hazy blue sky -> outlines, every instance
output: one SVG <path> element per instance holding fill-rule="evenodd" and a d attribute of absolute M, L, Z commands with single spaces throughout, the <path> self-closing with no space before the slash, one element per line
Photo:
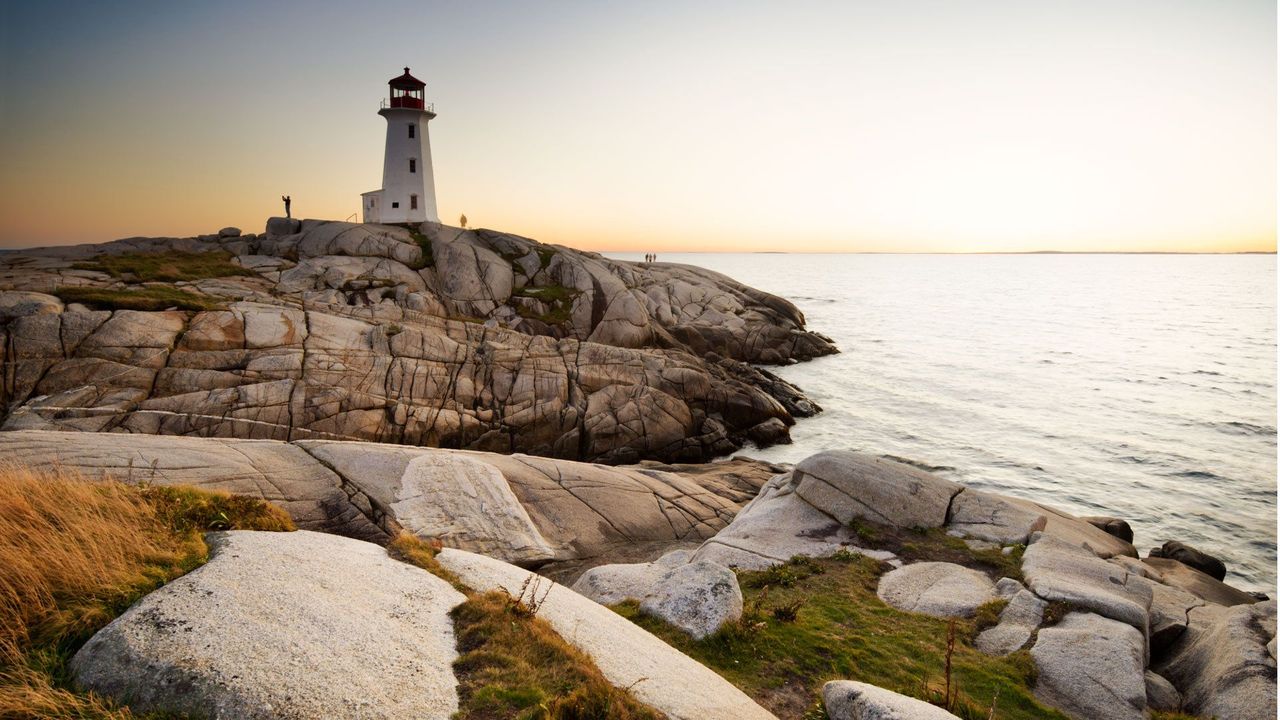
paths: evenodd
<path fill-rule="evenodd" d="M 380 187 L 384 121 L 375 114 L 387 80 L 411 65 L 440 114 L 430 127 L 441 216 L 591 249 L 802 250 L 1274 249 L 1276 221 L 1276 7 L 1261 0 L 886 0 L 875 2 L 374 2 L 2 2 L 0 244 L 13 246 L 208 232 L 231 223 L 256 232 L 289 192 L 298 216 L 344 219 L 359 210 L 359 193 Z"/>

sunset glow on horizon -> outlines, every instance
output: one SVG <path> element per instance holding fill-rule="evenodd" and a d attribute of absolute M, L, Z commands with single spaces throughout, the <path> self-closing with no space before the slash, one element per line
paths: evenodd
<path fill-rule="evenodd" d="M 429 127 L 440 218 L 453 225 L 464 212 L 471 224 L 596 251 L 991 252 L 1019 251 L 1268 252 L 1276 249 L 1276 6 L 1263 0 L 955 1 L 753 3 L 416 3 L 398 0 L 385 3 L 7 3 L 0 7 L 0 148 L 0 247 L 96 242 L 131 236 L 188 236 L 232 225 L 257 233 L 289 193 L 296 217 L 342 220 L 360 212 L 360 193 L 380 187 L 385 122 L 375 114 L 389 79 L 410 65 L 439 114 Z"/>

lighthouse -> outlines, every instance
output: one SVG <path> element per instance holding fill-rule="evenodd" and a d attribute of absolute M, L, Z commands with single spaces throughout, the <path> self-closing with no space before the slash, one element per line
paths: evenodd
<path fill-rule="evenodd" d="M 410 74 L 406 66 L 403 74 L 389 81 L 389 98 L 382 101 L 378 114 L 387 121 L 382 188 L 362 194 L 363 221 L 367 223 L 419 223 L 424 221 L 439 222 L 436 204 L 431 153 L 427 125 L 435 116 L 433 106 L 424 102 L 425 83 Z"/>

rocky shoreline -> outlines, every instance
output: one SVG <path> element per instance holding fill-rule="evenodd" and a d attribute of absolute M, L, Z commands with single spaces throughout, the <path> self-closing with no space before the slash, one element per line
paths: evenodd
<path fill-rule="evenodd" d="M 648 685 L 635 696 L 671 717 L 773 717 L 720 679 L 694 694 L 686 671 L 671 671 L 691 661 L 635 628 L 603 606 L 627 601 L 696 638 L 712 637 L 744 614 L 738 573 L 787 566 L 798 557 L 863 556 L 883 565 L 877 595 L 892 608 L 939 617 L 971 618 L 989 603 L 1001 602 L 998 619 L 975 638 L 974 647 L 996 657 L 1029 650 L 1038 672 L 1034 696 L 1072 718 L 1144 718 L 1150 710 L 1179 711 L 1208 717 L 1269 718 L 1275 714 L 1275 600 L 1263 602 L 1175 559 L 1138 557 L 1135 547 L 1113 533 L 1119 523 L 1080 519 L 1043 505 L 965 487 L 891 460 L 844 451 L 821 453 L 789 469 L 739 459 L 679 473 L 642 467 L 611 467 L 530 457 L 349 442 L 206 439 L 34 431 L 0 432 L 0 454 L 19 465 L 49 464 L 137 483 L 194 485 L 249 494 L 281 504 L 304 529 L 326 533 L 303 547 L 329 547 L 318 538 L 334 532 L 381 542 L 402 531 L 443 544 L 440 563 L 469 588 L 525 594 L 531 575 L 517 566 L 586 559 L 591 566 L 569 588 L 545 579 L 543 614 L 571 642 L 586 651 L 617 686 Z M 105 692 L 148 699 L 145 708 L 175 711 L 190 701 L 115 665 L 123 653 L 197 676 L 226 659 L 220 650 L 183 645 L 179 657 L 156 656 L 178 640 L 156 616 L 216 629 L 177 582 L 152 594 L 88 644 L 74 665 L 82 683 Z M 238 549 L 232 558 L 217 550 L 210 570 L 189 575 L 196 588 L 222 573 L 292 575 L 311 553 L 232 534 L 214 547 Z M 952 550 L 936 559 L 914 556 L 905 542 L 879 549 L 870 529 L 924 539 L 934 528 L 977 552 L 1011 555 L 1015 577 L 1000 577 Z M 896 707 L 902 718 L 954 716 L 912 712 L 908 697 L 836 682 L 823 691 L 832 718 L 863 718 Z M 651 562 L 595 565 L 619 545 L 684 546 Z M 244 711 L 241 687 L 233 700 L 219 683 L 197 677 L 204 705 Z M 235 590 L 248 598 L 218 605 L 228 624 L 272 587 L 239 582 Z M 332 545 L 329 572 L 340 572 L 344 553 L 365 553 L 356 539 L 357 545 Z M 347 622 L 382 622 L 377 604 L 349 614 Z M 266 652 L 245 663 L 281 661 Z M 340 661 L 336 673 L 364 672 Z M 401 697 L 370 716 L 400 708 Z M 244 716 L 282 717 L 259 709 Z M 271 644 L 296 648 L 286 637 Z M 446 648 L 436 661 L 448 667 Z"/>
<path fill-rule="evenodd" d="M 1159 712 L 1251 720 L 1276 714 L 1276 602 L 1223 584 L 1224 562 L 1172 541 L 1141 559 L 1123 518 L 1080 518 L 1040 503 L 966 487 L 892 458 L 840 450 L 818 453 L 791 467 L 740 458 L 705 463 L 745 445 L 787 441 L 790 424 L 819 410 L 802 392 L 753 364 L 801 361 L 836 351 L 790 303 L 696 267 L 626 263 L 500 233 L 427 225 L 414 229 L 273 218 L 261 237 L 229 228 L 216 235 L 19 251 L 0 255 L 0 318 L 5 350 L 0 456 L 11 469 L 48 468 L 145 487 L 190 486 L 268 500 L 292 517 L 297 533 L 210 532 L 208 563 L 148 594 L 83 644 L 68 665 L 80 687 L 129 702 L 135 711 L 261 718 L 451 716 L 459 709 L 459 647 L 452 613 L 466 600 L 497 591 L 522 616 L 537 616 L 616 687 L 663 716 L 674 718 L 814 717 L 816 700 L 829 718 L 956 718 L 949 673 L 953 646 L 1004 669 L 994 693 L 964 715 L 1097 719 L 1138 720 Z M 941 702 L 926 681 L 907 698 L 901 681 L 854 675 L 858 667 L 823 662 L 844 649 L 821 643 L 812 670 L 781 691 L 732 680 L 737 658 L 717 652 L 772 628 L 783 634 L 805 612 L 804 597 L 762 613 L 763 599 L 809 578 L 804 594 L 856 593 L 874 621 L 834 620 L 843 642 L 888 642 L 878 655 L 910 656 L 945 642 L 949 682 Z M 385 549 L 407 539 L 432 549 L 418 567 L 391 558 Z M 909 624 L 934 645 L 884 639 Z M 823 586 L 827 570 L 851 583 L 834 592 Z M 974 634 L 956 641 L 956 623 Z"/>
<path fill-rule="evenodd" d="M 4 413 L 0 429 L 50 429 L 285 440 L 354 440 L 531 454 L 617 464 L 649 459 L 670 462 L 706 461 L 744 446 L 787 442 L 794 420 L 820 411 L 801 391 L 756 365 L 794 362 L 837 352 L 829 340 L 804 329 L 804 317 L 792 304 L 707 270 L 683 265 L 630 263 L 501 233 L 428 224 L 415 228 L 272 218 L 264 235 L 243 235 L 235 228 L 193 239 L 139 238 L 100 244 L 0 253 L 0 310 L 7 371 L 0 392 Z"/>

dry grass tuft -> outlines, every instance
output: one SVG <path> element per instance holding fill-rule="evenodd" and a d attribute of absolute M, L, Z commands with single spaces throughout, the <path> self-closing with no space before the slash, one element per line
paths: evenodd
<path fill-rule="evenodd" d="M 442 545 L 401 532 L 387 547 L 389 556 L 424 569 L 448 581 L 469 597 L 452 611 L 459 655 L 453 666 L 458 682 L 460 710 L 453 716 L 461 720 L 656 720 L 659 716 L 636 700 L 628 691 L 609 684 L 590 657 L 563 639 L 546 621 L 535 616 L 550 590 L 550 581 L 531 575 L 518 597 L 501 591 L 474 593 L 440 565 L 435 556 Z"/>
<path fill-rule="evenodd" d="M 454 666 L 459 682 L 460 717 L 472 719 L 506 718 L 572 720 L 602 719 L 635 720 L 657 718 L 655 713 L 638 702 L 629 693 L 608 683 L 588 655 L 567 643 L 546 621 L 535 617 L 503 591 L 475 595 L 452 611 L 460 656 Z"/>
<path fill-rule="evenodd" d="M 40 473 L 10 470 L 0 473 L 0 656 L 12 662 L 25 644 L 78 634 L 109 619 L 111 609 L 133 598 L 137 587 L 163 580 L 164 570 L 177 570 L 182 556 L 156 532 L 155 510 L 136 489 L 113 483 L 82 482 L 63 472 Z"/>
<path fill-rule="evenodd" d="M 443 547 L 438 541 L 421 539 L 407 532 L 403 531 L 387 545 L 388 556 L 401 561 L 419 567 L 449 582 L 457 589 L 465 594 L 468 590 L 455 575 L 441 566 L 435 557 L 437 552 Z"/>
<path fill-rule="evenodd" d="M 178 487 L 141 488 L 110 481 L 89 481 L 71 471 L 0 467 L 0 717 L 128 718 L 133 715 L 105 699 L 73 691 L 65 664 L 84 641 L 144 594 L 203 563 L 208 555 L 201 533 L 213 529 L 292 530 L 294 525 L 282 510 L 261 500 Z"/>

